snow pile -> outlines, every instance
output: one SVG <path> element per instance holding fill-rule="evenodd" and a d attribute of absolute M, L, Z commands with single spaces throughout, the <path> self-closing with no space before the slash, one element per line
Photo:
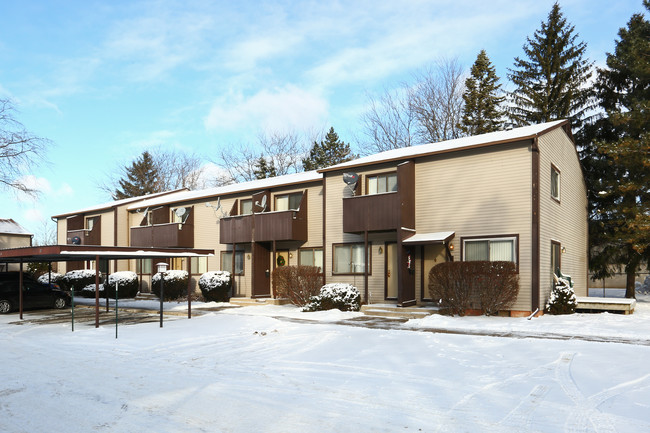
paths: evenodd
<path fill-rule="evenodd" d="M 231 278 L 230 272 L 224 271 L 211 271 L 205 273 L 200 277 L 199 281 L 199 285 L 202 291 L 204 290 L 209 292 L 210 291 L 221 288 L 230 284 Z"/>
<path fill-rule="evenodd" d="M 76 270 L 70 271 L 65 274 L 65 278 L 71 283 L 81 280 L 89 278 L 95 278 L 96 274 L 96 270 L 86 269 L 81 270 Z"/>
<path fill-rule="evenodd" d="M 571 283 L 569 280 L 562 278 L 558 278 L 558 280 L 551 292 L 546 308 L 551 314 L 573 314 L 577 307 L 577 300 Z"/>
<path fill-rule="evenodd" d="M 43 284 L 56 283 L 60 282 L 64 277 L 64 275 L 59 273 L 53 272 L 50 274 L 46 273 L 42 275 L 37 278 L 37 281 Z"/>
<path fill-rule="evenodd" d="M 338 309 L 342 311 L 359 311 L 360 307 L 360 294 L 357 288 L 349 284 L 337 283 L 331 283 L 323 286 L 320 291 L 319 295 L 311 297 L 309 303 L 305 306 L 304 311 L 317 311 L 334 309 Z"/>

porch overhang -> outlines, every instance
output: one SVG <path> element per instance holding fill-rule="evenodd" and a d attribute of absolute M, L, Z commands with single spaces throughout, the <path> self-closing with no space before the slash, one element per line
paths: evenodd
<path fill-rule="evenodd" d="M 443 231 L 445 232 L 423 233 L 417 233 L 410 237 L 403 240 L 402 243 L 408 245 L 418 245 L 435 244 L 439 244 L 448 245 L 455 235 L 455 231 Z"/>

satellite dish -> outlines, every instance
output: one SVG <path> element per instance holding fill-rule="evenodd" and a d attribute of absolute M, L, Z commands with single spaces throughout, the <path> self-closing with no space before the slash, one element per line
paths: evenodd
<path fill-rule="evenodd" d="M 79 236 L 75 236 L 71 239 L 71 243 L 74 245 L 80 245 L 81 243 L 81 238 Z"/>
<path fill-rule="evenodd" d="M 359 177 L 357 173 L 352 172 L 348 172 L 343 174 L 343 181 L 348 185 L 353 185 L 357 183 Z"/>
<path fill-rule="evenodd" d="M 187 211 L 186 208 L 182 207 L 178 207 L 180 208 L 175 209 L 174 213 L 180 218 L 181 218 L 185 215 Z"/>
<path fill-rule="evenodd" d="M 264 195 L 262 197 L 261 203 L 258 201 L 257 200 L 255 204 L 262 209 L 262 211 L 266 210 L 267 201 L 267 197 L 268 196 Z"/>

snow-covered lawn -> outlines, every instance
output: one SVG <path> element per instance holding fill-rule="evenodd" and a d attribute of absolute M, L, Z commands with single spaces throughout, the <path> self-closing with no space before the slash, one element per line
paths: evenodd
<path fill-rule="evenodd" d="M 1 364 L 0 401 L 0 432 L 420 432 L 650 432 L 650 301 L 641 299 L 633 316 L 607 314 L 560 317 L 545 316 L 535 319 L 433 317 L 409 321 L 389 330 L 339 325 L 358 314 L 334 312 L 302 313 L 288 306 L 231 308 L 186 319 L 182 317 L 168 320 L 162 330 L 156 322 L 121 327 L 116 340 L 114 327 L 76 326 L 73 334 L 69 324 L 10 324 L 18 319 L 16 314 L 0 317 Z M 427 328 L 462 330 L 481 329 L 540 334 L 605 335 L 635 340 L 636 344 L 462 335 L 428 332 Z M 310 318 L 314 323 L 295 322 L 281 317 Z"/>

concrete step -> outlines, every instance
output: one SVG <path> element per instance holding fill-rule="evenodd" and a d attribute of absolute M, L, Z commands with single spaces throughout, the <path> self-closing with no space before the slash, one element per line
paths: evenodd
<path fill-rule="evenodd" d="M 422 318 L 426 317 L 432 314 L 437 314 L 438 310 L 435 308 L 422 306 L 406 307 L 398 307 L 397 305 L 389 304 L 372 304 L 368 305 L 363 305 L 360 311 L 369 316 L 374 316 L 411 319 Z"/>
<path fill-rule="evenodd" d="M 157 300 L 159 299 L 155 294 L 151 293 L 144 293 L 138 292 L 138 293 L 135 298 L 137 300 Z"/>
<path fill-rule="evenodd" d="M 259 298 L 232 297 L 229 302 L 232 304 L 240 306 L 270 305 L 284 305 L 290 303 L 288 299 Z"/>

